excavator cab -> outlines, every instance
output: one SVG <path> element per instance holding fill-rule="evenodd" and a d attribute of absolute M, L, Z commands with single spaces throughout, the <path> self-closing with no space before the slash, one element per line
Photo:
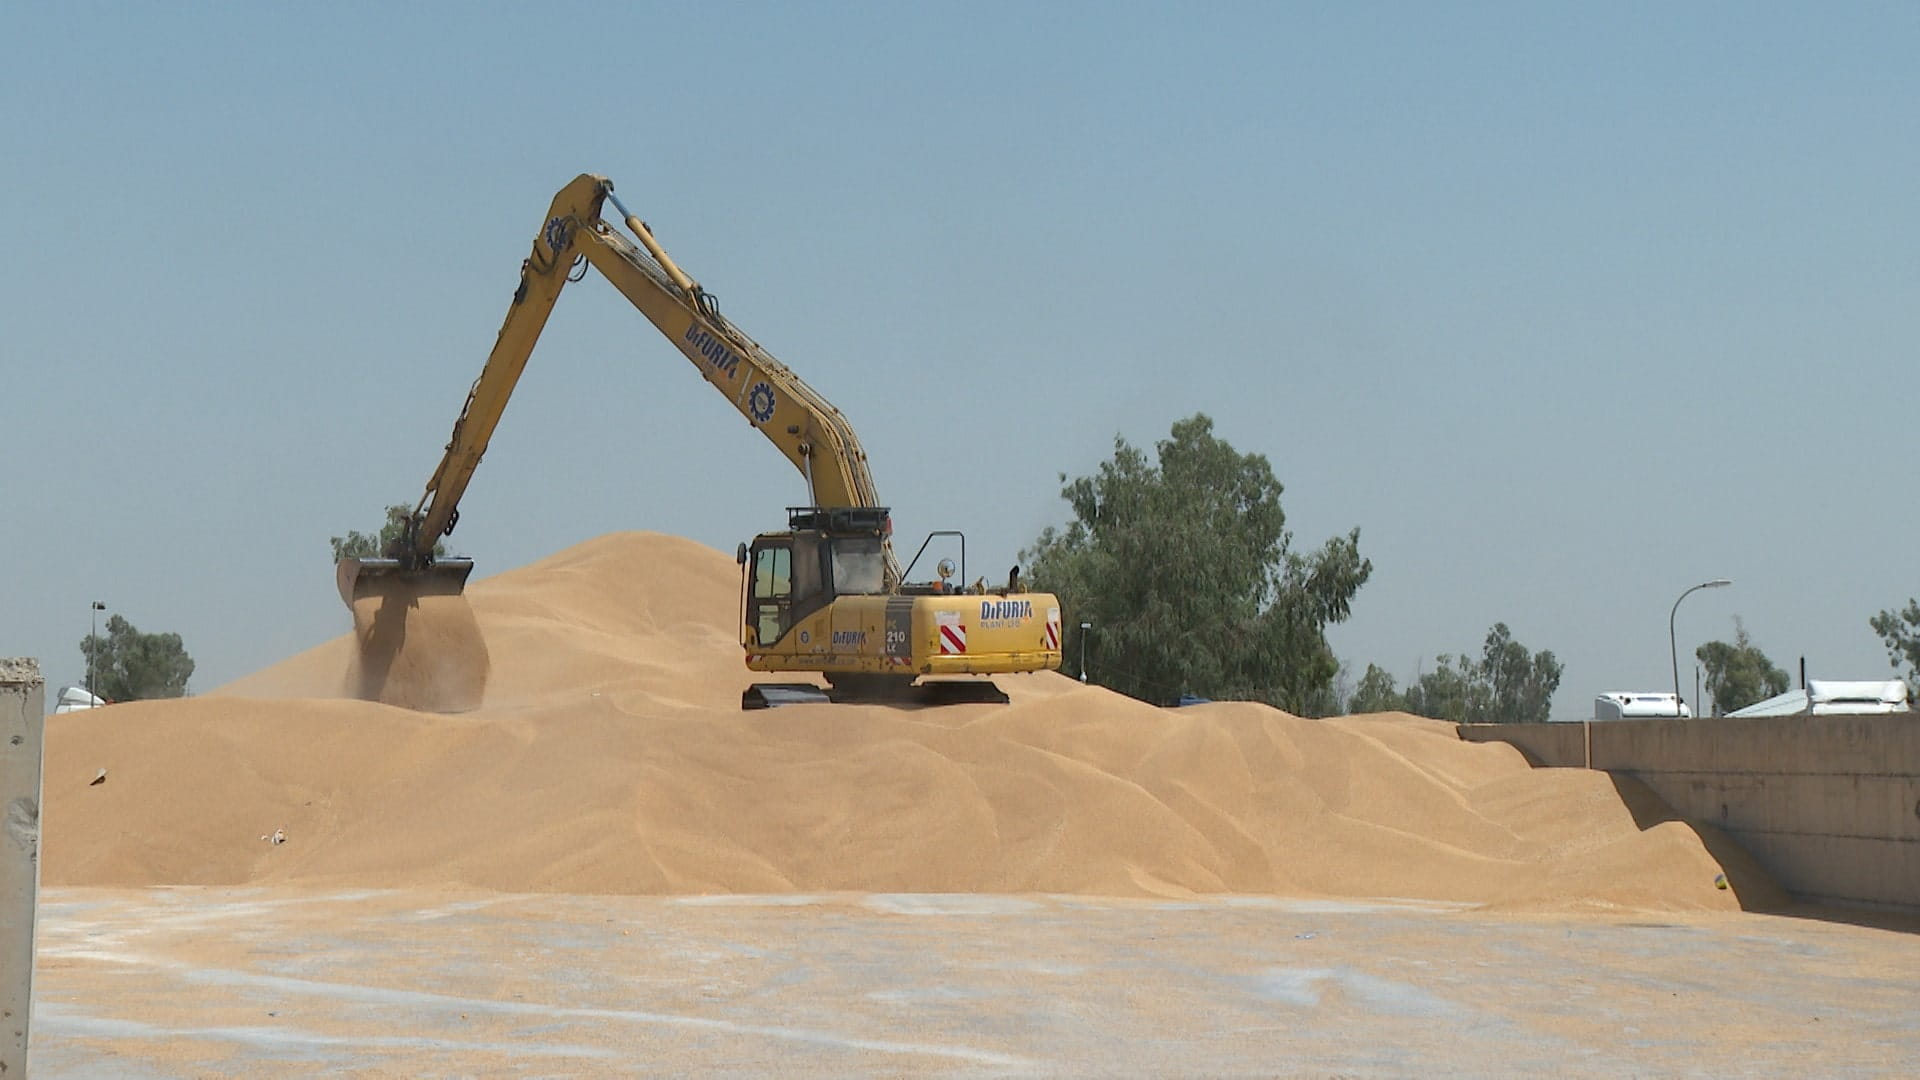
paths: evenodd
<path fill-rule="evenodd" d="M 880 595 L 887 592 L 887 533 L 891 530 L 888 508 L 789 508 L 789 531 L 759 535 L 740 555 L 748 580 L 745 626 L 752 636 L 748 644 L 766 647 L 779 643 L 797 623 L 842 596 Z"/>

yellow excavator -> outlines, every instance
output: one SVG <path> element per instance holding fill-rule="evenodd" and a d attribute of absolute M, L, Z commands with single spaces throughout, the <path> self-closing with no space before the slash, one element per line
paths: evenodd
<path fill-rule="evenodd" d="M 1019 591 L 1017 566 L 1004 585 L 967 584 L 964 535 L 951 529 L 931 533 L 904 572 L 894 556 L 890 510 L 879 503 L 865 453 L 843 414 L 719 313 L 717 300 L 668 257 L 647 225 L 622 206 L 607 178 L 585 173 L 557 193 L 526 261 L 497 341 L 453 428 L 449 444 L 401 534 L 378 559 L 342 559 L 336 568 L 344 601 L 459 595 L 473 567 L 471 559 L 435 557 L 434 547 L 459 521 L 458 505 L 560 293 L 591 267 L 600 271 L 799 472 L 807 485 L 807 505 L 789 508 L 787 527 L 738 546 L 742 577 L 740 636 L 748 669 L 759 672 L 807 672 L 825 675 L 830 693 L 811 683 L 759 684 L 742 694 L 746 709 L 827 700 L 1006 701 L 989 680 L 921 678 L 1056 670 L 1060 666 L 1061 610 L 1054 595 Z M 941 558 L 935 576 L 917 584 L 908 581 L 915 564 L 938 536 L 957 540 L 960 563 Z M 601 216 L 610 202 L 634 240 Z"/>

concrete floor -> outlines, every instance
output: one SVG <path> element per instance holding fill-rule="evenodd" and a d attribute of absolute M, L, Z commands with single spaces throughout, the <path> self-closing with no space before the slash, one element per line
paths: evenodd
<path fill-rule="evenodd" d="M 1413 902 L 1319 902 L 1240 897 L 1177 903 L 1077 898 L 916 895 L 676 898 L 172 888 L 164 890 L 47 889 L 40 906 L 31 1071 L 35 1080 L 84 1077 L 773 1075 L 782 1076 L 1420 1076 L 1912 1076 L 1920 1059 L 1920 933 L 1802 917 L 1501 916 Z"/>

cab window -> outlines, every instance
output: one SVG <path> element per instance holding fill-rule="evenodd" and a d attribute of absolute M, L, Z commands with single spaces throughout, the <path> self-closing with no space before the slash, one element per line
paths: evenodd
<path fill-rule="evenodd" d="M 885 591 L 884 574 L 884 556 L 882 542 L 878 537 L 842 537 L 833 541 L 831 546 L 832 582 L 835 595 L 864 594 L 877 594 Z"/>
<path fill-rule="evenodd" d="M 762 645 L 771 645 L 784 635 L 790 623 L 790 601 L 792 589 L 792 554 L 789 546 L 763 546 L 754 551 L 754 568 L 750 618 L 756 628 L 758 642 Z"/>

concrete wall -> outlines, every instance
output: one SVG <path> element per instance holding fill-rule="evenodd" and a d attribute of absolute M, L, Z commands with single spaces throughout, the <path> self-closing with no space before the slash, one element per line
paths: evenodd
<path fill-rule="evenodd" d="M 1799 716 L 1747 719 L 1630 720 L 1575 724 L 1463 725 L 1458 729 L 1463 740 L 1508 742 L 1522 750 L 1537 766 L 1589 767 L 1630 775 L 1648 785 L 1686 819 L 1719 827 L 1751 853 L 1789 893 L 1812 901 L 1920 911 L 1920 713 L 1869 716 Z"/>
<path fill-rule="evenodd" d="M 0 658 L 0 1077 L 26 1076 L 35 910 L 38 880 L 39 815 L 44 725 L 44 686 L 36 660 Z"/>

